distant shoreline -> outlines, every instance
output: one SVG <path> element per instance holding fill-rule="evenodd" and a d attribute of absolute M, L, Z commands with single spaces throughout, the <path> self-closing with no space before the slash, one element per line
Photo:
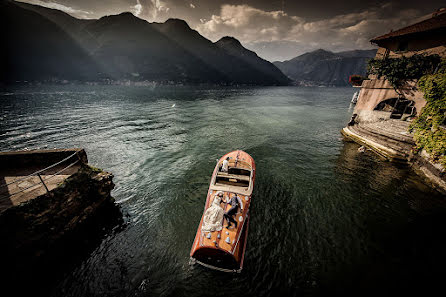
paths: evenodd
<path fill-rule="evenodd" d="M 299 82 L 286 85 L 254 84 L 226 83 L 215 83 L 193 82 L 155 81 L 133 81 L 127 80 L 91 81 L 65 80 L 51 80 L 47 81 L 26 81 L 4 82 L 0 82 L 0 88 L 15 86 L 30 86 L 53 85 L 58 85 L 62 86 L 67 85 L 77 85 L 100 86 L 128 86 L 147 87 L 170 86 L 185 86 L 208 87 L 287 87 L 310 88 L 316 88 L 320 87 L 327 88 L 353 88 L 349 85 L 329 85 L 306 82 Z"/>

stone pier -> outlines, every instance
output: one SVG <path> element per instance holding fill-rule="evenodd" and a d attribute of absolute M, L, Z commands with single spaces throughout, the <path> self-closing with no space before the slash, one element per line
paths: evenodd
<path fill-rule="evenodd" d="M 0 213 L 8 208 L 33 199 L 55 189 L 61 183 L 67 178 L 78 172 L 82 164 L 88 164 L 87 155 L 83 149 L 56 149 L 52 150 L 41 150 L 6 152 L 0 152 L 0 164 L 2 165 L 0 169 Z M 36 171 L 39 173 L 33 175 Z M 47 167 L 48 169 L 41 171 Z"/>
<path fill-rule="evenodd" d="M 0 209 L 0 253 L 3 257 L 0 272 L 3 283 L 12 288 L 16 293 L 21 290 L 34 295 L 34 288 L 45 288 L 45 282 L 53 283 L 58 276 L 87 250 L 91 249 L 109 226 L 114 226 L 122 220 L 122 215 L 110 193 L 113 188 L 112 174 L 87 165 L 87 155 L 83 149 L 64 149 L 62 150 L 43 150 L 0 153 L 1 170 L 0 175 L 1 192 Z"/>

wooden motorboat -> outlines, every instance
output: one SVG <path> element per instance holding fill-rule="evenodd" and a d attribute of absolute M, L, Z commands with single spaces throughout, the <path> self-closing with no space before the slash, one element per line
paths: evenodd
<path fill-rule="evenodd" d="M 209 268 L 227 272 L 240 272 L 243 267 L 244 256 L 247 240 L 249 220 L 249 210 L 255 178 L 255 164 L 253 159 L 250 155 L 243 151 L 237 150 L 224 155 L 217 163 L 213 172 L 208 192 L 204 211 L 195 238 L 190 254 L 192 264 L 197 263 Z M 235 195 L 241 199 L 237 200 L 242 204 L 238 209 L 238 213 L 231 217 L 237 221 L 237 227 L 232 224 L 231 228 L 227 228 L 228 222 L 221 213 L 226 213 L 231 207 L 229 200 Z M 208 221 L 210 213 L 215 210 L 215 224 L 210 231 Z M 221 172 L 221 166 L 223 162 L 229 156 L 229 167 L 228 172 Z"/>

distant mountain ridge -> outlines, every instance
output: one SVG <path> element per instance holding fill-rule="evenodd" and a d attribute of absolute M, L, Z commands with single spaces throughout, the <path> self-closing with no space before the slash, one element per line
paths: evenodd
<path fill-rule="evenodd" d="M 334 53 L 330 51 L 321 49 L 303 54 L 287 61 L 274 63 L 278 68 L 298 85 L 345 86 L 349 85 L 348 80 L 350 75 L 355 74 L 366 75 L 366 65 L 367 61 L 375 56 L 377 50 L 357 50 Z"/>
<path fill-rule="evenodd" d="M 63 80 L 94 81 L 122 80 L 149 81 L 172 83 L 248 84 L 253 85 L 287 85 L 290 81 L 277 67 L 243 47 L 237 39 L 225 37 L 214 43 L 205 38 L 189 27 L 185 21 L 171 18 L 164 23 L 150 23 L 136 17 L 129 12 L 105 17 L 95 20 L 77 19 L 61 11 L 24 3 L 9 1 L 0 1 L 0 23 L 2 36 L 6 36 L 6 42 L 2 47 L 2 55 L 0 80 L 5 82 Z"/>

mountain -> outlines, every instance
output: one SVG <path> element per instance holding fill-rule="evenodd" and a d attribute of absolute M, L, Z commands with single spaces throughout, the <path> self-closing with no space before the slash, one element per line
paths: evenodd
<path fill-rule="evenodd" d="M 259 79 L 264 76 L 270 77 L 271 80 L 285 76 L 278 68 L 271 63 L 267 61 L 260 58 L 255 52 L 248 50 L 242 46 L 240 42 L 236 38 L 225 36 L 215 43 L 218 47 L 230 55 L 236 60 L 238 68 L 238 72 L 243 75 L 254 75 Z M 288 84 L 288 78 L 287 81 Z"/>
<path fill-rule="evenodd" d="M 96 20 L 80 20 L 60 11 L 34 5 L 10 1 L 0 1 L 1 34 L 7 38 L 2 48 L 2 66 L 1 81 L 10 82 L 27 80 L 31 81 L 62 80 L 95 81 L 120 80 L 170 82 L 180 83 L 244 84 L 261 85 L 286 85 L 291 81 L 273 64 L 260 58 L 253 52 L 246 49 L 236 39 L 225 37 L 214 43 L 200 35 L 197 31 L 191 29 L 185 21 L 171 18 L 164 23 L 150 23 L 127 12 L 117 15 L 106 16 Z"/>
<path fill-rule="evenodd" d="M 367 61 L 375 56 L 377 50 L 355 50 L 335 53 L 321 49 L 304 54 L 287 61 L 273 63 L 278 68 L 298 85 L 313 85 L 336 86 L 345 86 L 349 85 L 348 80 L 350 75 L 355 74 L 366 75 L 366 65 Z"/>
<path fill-rule="evenodd" d="M 95 63 L 92 59 L 77 43 L 74 39 L 69 36 L 65 31 L 46 18 L 32 11 L 24 9 L 8 1 L 2 1 L 0 4 L 0 33 L 4 40 L 1 49 L 1 66 L 0 81 L 46 79 L 54 77 L 61 77 L 74 80 L 87 79 L 91 78 L 91 74 L 98 70 Z"/>

